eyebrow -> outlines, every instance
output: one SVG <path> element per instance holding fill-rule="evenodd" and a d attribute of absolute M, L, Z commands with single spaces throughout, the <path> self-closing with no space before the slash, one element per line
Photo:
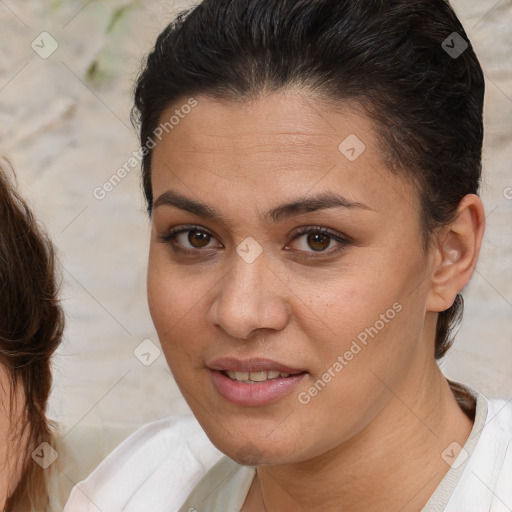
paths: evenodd
<path fill-rule="evenodd" d="M 270 210 L 263 215 L 265 220 L 270 220 L 276 223 L 292 216 L 325 209 L 336 208 L 359 209 L 372 210 L 370 207 L 363 203 L 351 201 L 340 194 L 330 192 L 326 192 L 315 196 L 300 198 L 288 203 L 281 205 Z M 168 190 L 158 197 L 153 205 L 155 209 L 163 205 L 172 206 L 191 213 L 201 217 L 218 220 L 225 223 L 223 216 L 212 207 L 186 197 L 174 191 Z"/>

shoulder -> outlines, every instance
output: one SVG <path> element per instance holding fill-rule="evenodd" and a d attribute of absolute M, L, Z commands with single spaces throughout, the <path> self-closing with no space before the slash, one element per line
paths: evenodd
<path fill-rule="evenodd" d="M 482 430 L 481 437 L 478 444 L 481 451 L 487 453 L 496 470 L 509 474 L 512 482 L 512 400 L 496 399 L 487 399 L 488 409 L 485 425 Z"/>
<path fill-rule="evenodd" d="M 478 393 L 479 397 L 484 400 L 487 406 L 487 412 L 484 425 L 479 432 L 479 438 L 473 452 L 468 461 L 458 485 L 453 494 L 445 512 L 464 510 L 468 512 L 479 512 L 484 509 L 492 512 L 506 510 L 512 510 L 512 464 L 512 400 L 494 399 L 487 399 Z"/>
<path fill-rule="evenodd" d="M 114 512 L 127 509 L 156 512 L 176 509 L 186 498 L 194 486 L 209 469 L 222 457 L 222 453 L 213 446 L 194 417 L 190 416 L 171 416 L 143 426 L 136 431 L 107 456 L 91 474 L 74 488 L 64 511 L 69 512 L 87 512 L 99 509 Z"/>
<path fill-rule="evenodd" d="M 512 440 L 512 400 L 496 399 L 488 399 L 488 413 L 486 421 L 486 428 L 490 427 L 493 431 L 495 435 L 499 435 L 504 439 Z"/>
<path fill-rule="evenodd" d="M 512 508 L 512 400 L 494 399 L 487 399 L 488 413 L 477 447 L 477 452 L 472 469 L 473 483 L 475 489 L 479 488 L 481 492 L 487 494 L 491 505 L 489 511 L 501 510 L 505 503 L 508 511 Z"/>

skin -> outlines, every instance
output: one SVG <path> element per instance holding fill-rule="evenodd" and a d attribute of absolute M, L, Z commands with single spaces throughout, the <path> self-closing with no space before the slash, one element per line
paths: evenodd
<path fill-rule="evenodd" d="M 474 194 L 465 198 L 453 223 L 435 232 L 428 252 L 423 246 L 418 192 L 409 181 L 385 168 L 372 123 L 354 106 L 339 103 L 336 109 L 296 89 L 264 95 L 249 103 L 221 102 L 198 96 L 198 106 L 157 144 L 153 154 L 152 183 L 155 202 L 168 189 L 210 206 L 222 214 L 222 220 L 207 218 L 164 204 L 154 207 L 148 271 L 148 298 L 150 311 L 168 363 L 182 393 L 212 443 L 238 463 L 259 466 L 244 507 L 243 512 L 332 511 L 381 511 L 419 511 L 450 468 L 440 455 L 454 440 L 462 446 L 470 434 L 472 422 L 460 409 L 433 356 L 437 313 L 448 308 L 469 279 L 477 260 L 484 229 L 483 203 Z M 296 390 L 275 403 L 259 407 L 233 405 L 222 398 L 212 384 L 208 362 L 227 355 L 239 358 L 266 357 L 309 372 Z M 306 392 L 350 346 L 360 333 L 377 322 L 397 302 L 403 309 L 307 404 L 299 403 L 298 392 Z M 298 214 L 274 223 L 263 218 L 266 211 L 299 198 L 335 191 L 366 208 L 333 208 Z M 300 226 L 324 227 L 353 241 L 343 245 L 332 238 L 321 240 L 322 250 L 308 240 L 308 234 L 294 235 Z M 207 231 L 212 238 L 188 238 L 188 233 L 180 234 L 174 243 L 190 252 L 174 252 L 172 243 L 160 240 L 171 228 L 183 226 Z M 349 134 L 356 134 L 367 148 L 355 161 L 349 161 L 337 148 Z M 235 248 L 250 236 L 261 245 L 263 253 L 251 264 L 240 257 Z M 179 105 L 172 105 L 161 117 L 166 120 Z"/>

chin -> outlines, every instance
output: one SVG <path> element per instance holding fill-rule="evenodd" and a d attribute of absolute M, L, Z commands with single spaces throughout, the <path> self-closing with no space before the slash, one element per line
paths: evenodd
<path fill-rule="evenodd" d="M 232 446 L 226 450 L 222 450 L 226 455 L 239 464 L 245 466 L 276 465 L 285 464 L 293 462 L 290 456 L 293 452 L 291 448 L 289 453 L 282 453 L 282 449 L 274 451 L 271 446 L 264 446 L 256 444 L 251 441 L 249 441 L 237 446 Z"/>
<path fill-rule="evenodd" d="M 283 432 L 279 432 L 279 426 L 276 430 L 255 427 L 242 429 L 237 426 L 236 431 L 230 423 L 231 431 L 222 425 L 202 424 L 203 430 L 217 449 L 239 464 L 245 466 L 272 465 L 286 464 L 300 461 L 297 448 L 303 441 L 290 436 Z M 239 435 L 245 431 L 248 435 Z M 253 436 L 249 432 L 254 432 Z"/>

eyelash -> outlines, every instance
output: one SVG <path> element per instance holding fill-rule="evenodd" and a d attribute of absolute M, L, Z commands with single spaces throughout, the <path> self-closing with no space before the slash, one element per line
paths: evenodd
<path fill-rule="evenodd" d="M 298 229 L 293 236 L 292 242 L 301 236 L 307 234 L 322 234 L 327 235 L 340 244 L 337 248 L 326 251 L 297 251 L 304 252 L 312 255 L 304 257 L 313 259 L 326 257 L 343 250 L 354 242 L 349 237 L 341 235 L 326 228 L 318 226 L 306 226 Z M 160 242 L 169 245 L 174 252 L 179 252 L 183 254 L 196 255 L 201 252 L 209 252 L 209 250 L 200 248 L 192 249 L 185 248 L 177 244 L 176 237 L 180 234 L 192 231 L 196 231 L 214 238 L 214 235 L 207 230 L 199 226 L 189 225 L 191 226 L 182 226 L 169 230 L 166 234 L 159 236 Z"/>

